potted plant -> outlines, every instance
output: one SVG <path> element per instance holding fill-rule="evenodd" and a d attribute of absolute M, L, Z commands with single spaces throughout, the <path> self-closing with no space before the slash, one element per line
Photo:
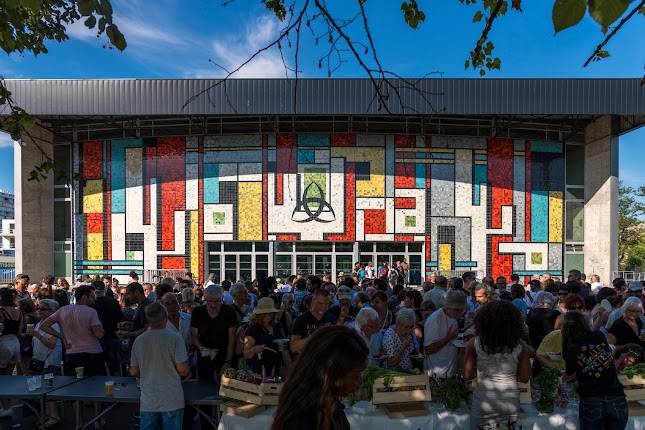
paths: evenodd
<path fill-rule="evenodd" d="M 433 379 L 438 394 L 441 402 L 444 406 L 450 410 L 457 410 L 461 404 L 462 400 L 467 400 L 468 396 L 468 391 L 464 381 L 460 374 L 444 380 Z"/>
<path fill-rule="evenodd" d="M 552 413 L 554 409 L 554 403 L 559 384 L 560 374 L 557 369 L 547 368 L 542 370 L 538 376 L 534 378 L 533 385 L 539 393 L 539 398 L 536 405 L 539 412 L 548 413 Z"/>

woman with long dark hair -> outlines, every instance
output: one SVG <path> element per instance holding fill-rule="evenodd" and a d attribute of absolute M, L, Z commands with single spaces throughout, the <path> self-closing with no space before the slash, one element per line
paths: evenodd
<path fill-rule="evenodd" d="M 495 301 L 481 307 L 475 315 L 475 328 L 476 336 L 467 343 L 464 366 L 464 377 L 468 379 L 477 377 L 477 383 L 473 396 L 471 415 L 471 422 L 474 429 L 482 429 L 501 424 L 510 428 L 517 422 L 519 411 L 519 395 L 518 382 L 527 382 L 529 378 L 529 349 L 520 339 L 522 322 L 520 311 L 513 305 L 505 301 Z"/>
<path fill-rule="evenodd" d="M 628 407 L 623 388 L 617 378 L 615 363 L 612 357 L 612 351 L 603 333 L 599 331 L 593 332 L 589 326 L 588 318 L 579 311 L 573 311 L 565 315 L 562 329 L 563 347 L 563 355 L 566 365 L 565 379 L 570 380 L 577 379 L 579 399 L 579 418 L 581 430 L 600 429 L 624 429 L 628 420 Z"/>
<path fill-rule="evenodd" d="M 343 406 L 339 400 L 343 397 L 357 390 L 361 383 L 361 373 L 367 367 L 368 349 L 366 343 L 356 331 L 344 326 L 330 326 L 318 329 L 310 338 L 294 365 L 281 391 L 279 402 L 271 430 L 307 429 L 312 430 L 349 430 L 349 424 L 343 410 Z"/>

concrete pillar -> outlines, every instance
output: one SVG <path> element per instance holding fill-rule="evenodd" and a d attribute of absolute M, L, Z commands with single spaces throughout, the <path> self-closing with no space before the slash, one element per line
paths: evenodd
<path fill-rule="evenodd" d="M 585 128 L 585 197 L 584 220 L 584 268 L 587 275 L 595 273 L 599 275 L 604 285 L 610 285 L 613 276 L 612 272 L 618 270 L 618 166 L 619 162 L 618 145 L 618 134 L 619 118 L 610 116 L 601 116 Z"/>
<path fill-rule="evenodd" d="M 27 273 L 33 281 L 45 274 L 53 274 L 54 215 L 53 172 L 49 172 L 46 179 L 28 181 L 30 173 L 35 167 L 40 165 L 46 158 L 43 152 L 53 159 L 53 133 L 35 125 L 29 127 L 20 144 L 14 143 L 14 174 L 16 234 L 16 273 Z"/>

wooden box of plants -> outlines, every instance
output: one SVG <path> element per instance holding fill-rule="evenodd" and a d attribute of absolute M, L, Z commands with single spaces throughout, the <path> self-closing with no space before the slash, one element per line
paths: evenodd
<path fill-rule="evenodd" d="M 424 374 L 418 373 L 407 373 L 400 371 L 389 370 L 373 367 L 369 367 L 364 374 L 364 384 L 371 385 L 371 400 L 374 405 L 430 401 L 431 399 L 428 377 Z"/>
<path fill-rule="evenodd" d="M 223 397 L 257 405 L 277 405 L 280 393 L 283 383 L 276 379 L 264 379 L 259 375 L 242 370 L 227 369 L 223 374 L 221 378 L 219 394 Z"/>
<path fill-rule="evenodd" d="M 619 382 L 623 385 L 627 401 L 645 400 L 645 363 L 642 363 L 627 367 L 618 375 Z"/>

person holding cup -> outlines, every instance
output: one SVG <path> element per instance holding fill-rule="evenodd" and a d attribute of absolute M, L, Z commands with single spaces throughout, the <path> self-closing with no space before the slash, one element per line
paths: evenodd
<path fill-rule="evenodd" d="M 106 371 L 103 350 L 99 341 L 104 336 L 104 330 L 96 311 L 92 306 L 95 300 L 93 289 L 87 285 L 82 285 L 77 288 L 75 292 L 76 305 L 63 306 L 43 321 L 39 328 L 49 335 L 62 340 L 66 348 L 64 364 L 64 375 L 75 376 L 78 368 L 84 368 L 83 375 L 88 376 L 105 375 Z M 62 332 L 52 328 L 57 323 L 62 327 Z"/>

